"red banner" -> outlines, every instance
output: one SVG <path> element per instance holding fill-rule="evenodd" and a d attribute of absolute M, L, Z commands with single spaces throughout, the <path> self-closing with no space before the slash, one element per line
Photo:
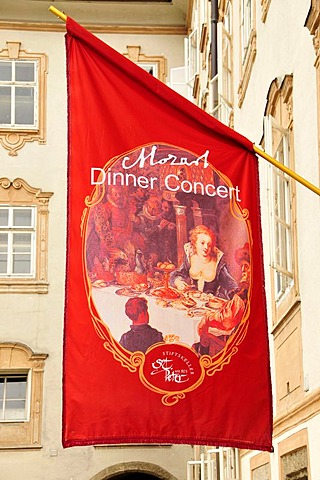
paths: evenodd
<path fill-rule="evenodd" d="M 67 51 L 69 133 L 67 263 L 64 350 L 63 443 L 67 447 L 77 445 L 134 443 L 175 443 L 216 445 L 265 450 L 271 450 L 272 422 L 271 391 L 258 193 L 258 170 L 252 144 L 246 139 L 208 115 L 68 18 L 66 39 Z"/>

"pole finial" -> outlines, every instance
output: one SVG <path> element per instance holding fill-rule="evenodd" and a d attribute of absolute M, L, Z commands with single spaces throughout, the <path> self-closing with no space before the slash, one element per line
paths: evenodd
<path fill-rule="evenodd" d="M 49 9 L 49 11 L 65 22 L 67 21 L 67 15 L 63 12 L 62 12 L 53 6 L 50 6 Z"/>

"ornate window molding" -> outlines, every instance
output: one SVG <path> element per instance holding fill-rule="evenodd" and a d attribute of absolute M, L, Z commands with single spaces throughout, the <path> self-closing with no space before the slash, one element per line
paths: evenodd
<path fill-rule="evenodd" d="M 310 471 L 309 473 L 308 436 L 308 430 L 304 428 L 280 442 L 278 447 L 279 463 L 279 478 L 283 480 L 290 477 L 292 480 L 305 479 L 309 478 Z"/>
<path fill-rule="evenodd" d="M 251 479 L 253 480 L 257 480 L 261 478 L 266 479 L 271 479 L 270 458 L 270 453 L 266 452 L 262 452 L 250 458 L 250 463 Z"/>
<path fill-rule="evenodd" d="M 320 46 L 320 6 L 318 0 L 311 0 L 311 4 L 305 24 L 305 26 L 310 30 L 310 34 L 314 36 L 313 40 L 314 44 L 315 51 L 317 58 L 316 64 L 319 64 Z"/>
<path fill-rule="evenodd" d="M 240 109 L 242 105 L 245 97 L 245 96 L 249 82 L 254 62 L 256 57 L 257 49 L 256 45 L 257 43 L 257 36 L 255 29 L 251 31 L 248 47 L 247 54 L 246 53 L 245 61 L 242 67 L 242 72 L 240 81 L 238 89 L 238 105 Z"/>
<path fill-rule="evenodd" d="M 41 434 L 43 379 L 44 365 L 48 354 L 39 354 L 35 353 L 28 347 L 22 344 L 14 343 L 0 343 L 0 373 L 4 374 L 8 376 L 17 372 L 23 372 L 28 374 L 29 389 L 30 393 L 29 400 L 29 414 L 27 420 L 10 422 L 1 422 L 0 437 L 0 449 L 27 448 L 41 448 Z"/>
<path fill-rule="evenodd" d="M 123 55 L 136 63 L 143 68 L 145 67 L 143 66 L 150 67 L 154 66 L 154 70 L 152 74 L 161 81 L 164 82 L 166 81 L 167 71 L 167 59 L 163 56 L 152 56 L 146 55 L 141 53 L 141 46 L 127 46 L 127 52 Z"/>
<path fill-rule="evenodd" d="M 48 293 L 48 271 L 47 267 L 48 253 L 48 210 L 49 200 L 52 195 L 50 192 L 44 192 L 40 189 L 31 187 L 28 183 L 19 178 L 11 181 L 7 178 L 0 178 L 0 205 L 10 207 L 35 207 L 36 215 L 35 249 L 33 275 L 32 276 L 0 276 L 0 293 Z"/>
<path fill-rule="evenodd" d="M 261 0 L 262 13 L 261 18 L 262 22 L 264 23 L 266 20 L 269 9 L 271 2 L 271 0 Z"/>
<path fill-rule="evenodd" d="M 16 156 L 18 151 L 24 146 L 26 142 L 36 141 L 40 144 L 46 143 L 46 85 L 47 63 L 47 58 L 45 54 L 37 53 L 31 53 L 20 49 L 20 42 L 7 42 L 7 48 L 0 50 L 0 60 L 4 60 L 9 62 L 19 60 L 36 62 L 37 68 L 37 75 L 35 81 L 37 88 L 37 99 L 35 99 L 37 112 L 37 124 L 31 128 L 18 127 L 17 125 L 12 127 L 0 127 L 0 143 L 8 151 L 10 156 Z"/>

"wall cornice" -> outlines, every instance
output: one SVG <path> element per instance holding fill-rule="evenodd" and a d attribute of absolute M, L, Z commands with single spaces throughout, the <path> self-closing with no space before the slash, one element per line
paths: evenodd
<path fill-rule="evenodd" d="M 315 416 L 320 414 L 320 388 L 318 388 L 307 395 L 300 401 L 295 404 L 289 409 L 274 419 L 274 423 L 273 425 L 274 429 L 273 434 L 274 438 L 278 437 L 287 431 L 299 425 L 300 424 L 309 420 Z"/>
<path fill-rule="evenodd" d="M 160 25 L 149 26 L 115 25 L 83 24 L 81 25 L 92 33 L 109 34 L 128 34 L 159 35 L 187 35 L 187 27 L 180 25 L 168 25 L 158 26 Z M 16 21 L 12 22 L 0 21 L 0 30 L 11 30 L 32 31 L 55 32 L 65 32 L 66 28 L 64 23 L 32 22 L 20 22 Z"/>

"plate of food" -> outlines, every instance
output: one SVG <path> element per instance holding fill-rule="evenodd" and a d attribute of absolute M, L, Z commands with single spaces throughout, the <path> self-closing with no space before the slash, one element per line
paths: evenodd
<path fill-rule="evenodd" d="M 123 287 L 123 288 L 116 290 L 116 292 L 115 293 L 120 296 L 135 297 L 139 296 L 141 292 L 139 292 L 133 291 L 131 287 Z"/>
<path fill-rule="evenodd" d="M 131 286 L 132 293 L 133 292 L 140 293 L 145 293 L 149 288 L 149 284 L 145 282 L 143 283 L 139 283 Z"/>
<path fill-rule="evenodd" d="M 149 291 L 149 294 L 154 297 L 166 300 L 175 300 L 180 298 L 180 293 L 176 290 L 170 287 L 163 286 L 161 287 L 154 288 Z"/>

